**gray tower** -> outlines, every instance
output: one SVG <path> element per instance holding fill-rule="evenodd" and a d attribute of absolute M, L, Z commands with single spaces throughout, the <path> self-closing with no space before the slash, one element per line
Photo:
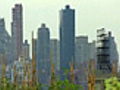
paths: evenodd
<path fill-rule="evenodd" d="M 37 48 L 37 59 L 38 67 L 37 65 L 38 69 L 38 79 L 39 83 L 46 84 L 48 85 L 49 84 L 50 76 L 51 69 L 50 60 L 50 34 L 49 29 L 44 25 L 46 24 L 42 24 L 41 28 L 38 29 L 38 33 Z"/>
<path fill-rule="evenodd" d="M 61 76 L 61 80 L 65 79 L 64 78 L 64 70 L 62 69 L 70 69 L 70 65 L 68 64 L 73 60 L 71 59 L 75 60 L 75 11 L 74 9 L 70 9 L 70 6 L 68 5 L 67 4 L 66 8 L 61 10 L 60 13 L 60 70 L 61 68 L 60 72 Z"/>
<path fill-rule="evenodd" d="M 5 55 L 6 52 L 6 63 L 10 65 L 12 63 L 12 59 L 11 48 L 11 38 L 9 34 L 6 29 L 5 24 L 4 18 L 0 18 L 0 56 L 3 55 Z M 1 62 L 0 61 L 0 63 L 1 63 Z"/>
<path fill-rule="evenodd" d="M 12 43 L 13 49 L 12 50 L 13 56 L 13 60 L 17 59 L 21 56 L 23 41 L 23 17 L 22 12 L 23 14 L 23 9 L 21 4 L 16 4 L 14 8 L 12 10 L 12 21 L 11 25 L 12 29 Z"/>

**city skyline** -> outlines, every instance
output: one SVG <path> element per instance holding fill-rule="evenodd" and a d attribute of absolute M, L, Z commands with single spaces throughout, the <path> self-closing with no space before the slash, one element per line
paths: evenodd
<path fill-rule="evenodd" d="M 9 2 L 0 1 L 2 7 L 0 10 L 0 53 L 1 56 L 0 61 L 0 76 L 1 82 L 0 89 L 18 89 L 24 90 L 28 89 L 39 90 L 39 89 L 44 90 L 68 90 L 66 89 L 75 90 L 83 89 L 86 90 L 94 90 L 98 89 L 103 90 L 107 88 L 116 90 L 120 88 L 120 81 L 119 83 L 120 75 L 120 65 L 119 61 L 120 43 L 119 32 L 120 24 L 120 17 L 115 17 L 120 15 L 120 12 L 118 12 L 120 5 L 119 6 L 120 1 L 116 0 L 112 1 L 105 1 L 91 0 L 93 1 L 86 0 L 82 0 L 79 2 L 71 0 L 71 1 L 66 0 L 60 2 L 60 0 L 46 0 L 42 1 L 34 0 L 35 1 L 29 0 L 30 1 L 22 0 L 16 0 L 8 1 Z M 114 79 L 117 83 L 112 82 L 114 84 L 110 86 L 111 82 L 108 83 L 108 77 Z M 10 14 L 7 13 L 9 8 Z"/>
<path fill-rule="evenodd" d="M 7 2 L 3 1 L 0 1 L 0 4 L 5 4 L 7 3 L 9 5 L 2 6 L 4 5 L 0 5 L 4 8 L 1 8 L 1 12 L 0 13 L 2 15 L 0 16 L 5 18 L 7 31 L 10 33 L 11 30 L 9 29 L 11 28 L 10 24 L 12 20 L 11 17 L 12 17 L 11 12 L 11 10 L 14 6 L 14 4 L 19 3 L 23 4 L 23 10 L 24 8 L 23 17 L 24 26 L 23 24 L 24 30 L 24 40 L 27 39 L 28 39 L 30 43 L 31 31 L 33 30 L 36 34 L 38 28 L 41 23 L 46 23 L 50 29 L 51 34 L 51 38 L 59 38 L 59 10 L 65 6 L 66 4 L 70 4 L 70 6 L 76 10 L 76 36 L 81 35 L 88 35 L 90 39 L 88 40 L 90 41 L 96 39 L 96 33 L 97 29 L 104 27 L 113 32 L 114 37 L 115 35 L 115 39 L 117 42 L 117 46 L 120 53 L 119 41 L 120 43 L 119 34 L 119 28 L 120 18 L 118 17 L 116 17 L 116 15 L 118 16 L 120 15 L 119 11 L 119 7 L 120 1 L 116 0 L 114 1 L 106 0 L 107 1 L 100 0 L 102 1 L 94 0 L 90 1 L 86 0 L 82 0 L 79 2 L 75 2 L 74 0 L 68 1 L 64 1 L 58 2 L 61 0 L 58 0 L 52 2 L 54 3 L 49 3 L 52 1 L 46 1 L 48 0 L 42 1 L 37 1 L 39 0 L 31 1 L 33 0 L 25 1 L 24 0 L 10 1 L 8 0 L 9 4 Z M 54 17 L 55 18 L 54 20 L 50 19 Z M 49 14 L 49 16 L 46 15 Z M 33 21 L 34 18 L 34 23 Z M 107 2 L 109 1 L 109 3 Z M 37 11 L 37 15 L 36 13 Z M 103 16 L 104 14 L 104 18 Z M 32 15 L 32 19 L 31 17 Z M 59 6 L 58 4 L 59 3 Z M 115 6 L 117 7 L 114 7 Z M 30 25 L 31 24 L 33 25 Z"/>

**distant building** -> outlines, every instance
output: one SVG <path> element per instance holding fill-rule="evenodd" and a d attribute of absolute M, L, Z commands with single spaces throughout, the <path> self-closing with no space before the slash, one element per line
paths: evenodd
<path fill-rule="evenodd" d="M 11 83 L 14 83 L 14 80 L 17 72 L 17 77 L 16 80 L 18 84 L 22 84 L 23 80 L 25 80 L 27 82 L 28 81 L 29 69 L 31 69 L 32 70 L 32 67 L 31 67 L 31 62 L 28 60 L 25 59 L 22 55 L 18 60 L 14 60 L 14 63 L 13 63 L 13 68 L 11 69 Z M 30 68 L 29 67 L 28 65 L 30 65 Z M 32 74 L 32 71 L 31 71 L 31 74 Z M 24 73 L 26 73 L 26 75 Z M 15 68 L 16 68 L 16 69 Z M 24 75 L 25 75 L 25 76 Z M 30 75 L 31 76 L 31 75 Z M 25 78 L 24 78 L 25 77 Z M 32 78 L 32 77 L 31 78 Z"/>
<path fill-rule="evenodd" d="M 92 43 L 89 43 L 88 41 L 88 37 L 86 36 L 78 36 L 80 37 L 76 37 L 75 44 L 76 42 L 75 55 L 75 61 L 76 59 L 75 63 L 76 69 L 78 66 L 80 70 L 81 66 L 80 68 L 81 65 L 79 64 L 85 63 L 87 65 L 90 59 L 92 60 L 96 60 L 97 58 L 97 53 L 96 44 L 94 40 Z"/>
<path fill-rule="evenodd" d="M 28 40 L 24 40 L 26 41 L 23 43 L 22 49 L 23 53 L 22 53 L 24 58 L 28 60 L 30 60 L 30 46 L 28 42 Z"/>
<path fill-rule="evenodd" d="M 114 39 L 114 38 L 111 34 L 111 33 L 110 31 L 107 35 L 105 29 L 103 28 L 98 30 L 97 31 L 97 68 L 104 72 L 111 72 L 112 70 L 112 66 L 113 62 L 116 62 L 117 64 L 118 60 L 118 54 L 116 46 Z"/>
<path fill-rule="evenodd" d="M 50 42 L 50 50 L 52 59 L 54 63 L 55 70 L 56 74 L 59 70 L 60 72 L 60 52 L 59 48 L 60 50 L 59 45 L 59 41 L 56 39 L 51 39 Z"/>
<path fill-rule="evenodd" d="M 12 59 L 11 46 L 11 38 L 7 31 L 5 26 L 5 22 L 3 18 L 1 18 L 0 21 L 0 58 L 2 54 L 2 56 L 5 55 L 6 57 L 6 61 L 4 61 L 8 64 L 11 64 Z M 0 59 L 1 60 L 1 57 Z M 1 64 L 1 61 L 0 62 Z"/>
<path fill-rule="evenodd" d="M 70 62 L 72 62 L 72 60 L 75 60 L 75 10 L 70 8 L 69 4 L 68 6 L 67 4 L 66 8 L 61 10 L 60 13 L 60 72 L 61 80 L 64 80 L 65 79 L 63 67 L 65 69 L 70 69 Z"/>
<path fill-rule="evenodd" d="M 108 32 L 109 36 L 108 34 L 108 37 L 110 41 L 110 45 L 109 43 L 110 47 L 110 62 L 113 63 L 118 63 L 119 61 L 119 56 L 116 43 L 115 41 L 115 37 L 113 37 L 111 32 Z"/>
<path fill-rule="evenodd" d="M 91 42 L 88 42 L 88 36 L 78 36 L 77 38 L 76 36 L 75 44 L 76 48 L 75 46 L 75 67 L 77 71 L 77 75 L 75 76 L 77 76 L 76 83 L 77 83 L 83 86 L 85 90 L 88 90 L 87 87 L 88 82 L 87 81 L 85 72 L 85 68 L 88 68 L 89 59 L 90 60 L 94 61 L 92 60 L 98 61 L 96 60 L 97 58 L 97 52 L 96 45 L 95 41 Z"/>
<path fill-rule="evenodd" d="M 12 10 L 12 21 L 11 25 L 12 29 L 11 27 L 12 33 L 12 43 L 13 49 L 12 50 L 13 56 L 13 60 L 17 60 L 21 55 L 23 42 L 23 9 L 21 4 L 16 4 L 14 8 Z"/>
<path fill-rule="evenodd" d="M 37 56 L 38 70 L 37 68 L 38 72 L 38 77 L 39 75 L 38 79 L 39 83 L 45 84 L 48 85 L 50 81 L 50 77 L 51 73 L 50 75 L 51 69 L 50 54 L 50 35 L 49 28 L 47 28 L 45 24 L 42 24 L 42 25 L 38 30 L 37 46 Z"/>

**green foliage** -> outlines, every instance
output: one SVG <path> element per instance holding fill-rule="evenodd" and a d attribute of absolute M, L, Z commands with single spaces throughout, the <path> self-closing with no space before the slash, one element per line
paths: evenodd
<path fill-rule="evenodd" d="M 66 78 L 65 80 L 61 81 L 59 75 L 58 76 L 54 75 L 53 76 L 52 78 L 53 82 L 51 85 L 47 86 L 48 85 L 38 84 L 36 82 L 36 86 L 34 87 L 29 86 L 25 85 L 26 90 L 41 90 L 41 88 L 47 87 L 48 89 L 49 90 L 83 90 L 83 87 L 82 86 L 71 83 L 67 78 L 68 75 L 70 70 L 64 69 L 63 68 L 64 74 Z M 15 85 L 10 83 L 10 80 L 6 78 L 6 83 L 5 81 L 6 87 L 5 88 L 7 89 L 4 89 L 4 84 L 1 80 L 3 79 L 0 79 L 1 83 L 0 84 L 0 90 L 22 90 L 22 85 L 19 84 Z"/>
<path fill-rule="evenodd" d="M 70 81 L 66 79 L 67 80 L 61 81 L 60 80 L 55 82 L 51 85 L 49 86 L 49 90 L 83 90 L 81 86 L 68 82 Z"/>
<path fill-rule="evenodd" d="M 120 82 L 119 82 L 117 77 L 112 77 L 110 78 L 106 80 L 105 80 L 104 84 L 105 82 L 105 90 L 120 90 Z"/>

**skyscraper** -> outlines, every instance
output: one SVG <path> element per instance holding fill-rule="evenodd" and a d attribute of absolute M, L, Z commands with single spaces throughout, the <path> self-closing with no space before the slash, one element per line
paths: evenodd
<path fill-rule="evenodd" d="M 12 44 L 13 48 L 12 50 L 13 52 L 13 60 L 18 59 L 20 56 L 22 51 L 23 39 L 23 14 L 22 16 L 23 12 L 23 9 L 21 4 L 16 4 L 14 8 L 12 10 L 12 24 L 11 22 L 12 29 L 11 27 L 12 31 L 12 42 L 13 46 Z"/>
<path fill-rule="evenodd" d="M 51 65 L 50 64 L 50 34 L 49 30 L 46 26 L 45 24 L 42 24 L 41 28 L 38 29 L 38 33 L 37 44 L 37 56 L 38 70 L 38 77 L 39 75 L 38 79 L 39 83 L 45 84 L 48 85 L 49 84 L 50 76 Z"/>
<path fill-rule="evenodd" d="M 70 69 L 70 62 L 73 60 L 71 59 L 75 60 L 75 10 L 70 8 L 69 4 L 68 6 L 67 4 L 66 8 L 61 10 L 60 13 L 60 70 L 61 68 L 60 72 L 61 76 L 61 80 L 65 79 L 64 78 L 64 73 L 63 69 Z"/>
<path fill-rule="evenodd" d="M 9 34 L 6 29 L 5 25 L 5 21 L 4 18 L 0 18 L 0 56 L 3 55 L 7 54 L 6 55 L 6 63 L 10 65 L 11 63 L 12 58 L 11 49 L 11 38 Z M 0 57 L 0 59 L 1 59 L 1 58 Z M 1 62 L 0 61 L 0 63 L 1 63 Z"/>

